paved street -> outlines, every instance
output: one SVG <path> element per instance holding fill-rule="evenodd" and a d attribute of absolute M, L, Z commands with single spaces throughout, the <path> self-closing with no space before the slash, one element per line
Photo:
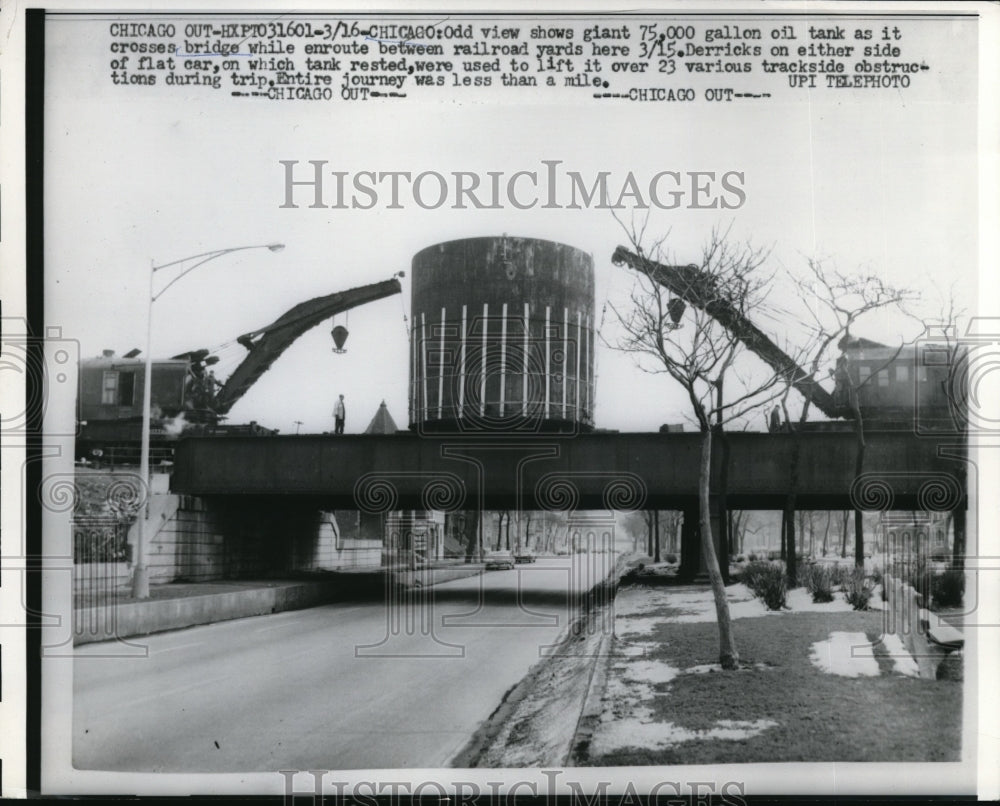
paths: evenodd
<path fill-rule="evenodd" d="M 565 627 L 577 593 L 587 590 L 613 561 L 609 553 L 551 559 L 442 584 L 424 593 L 434 599 L 420 601 L 417 594 L 388 602 L 344 603 L 226 622 L 133 640 L 149 646 L 149 657 L 140 659 L 100 657 L 104 644 L 79 646 L 74 664 L 74 766 L 86 769 L 212 772 L 293 769 L 444 767 Z"/>

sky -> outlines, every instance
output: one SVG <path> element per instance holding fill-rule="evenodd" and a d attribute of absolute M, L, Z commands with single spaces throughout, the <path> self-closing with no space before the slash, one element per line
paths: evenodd
<path fill-rule="evenodd" d="M 632 358 L 611 348 L 620 336 L 609 305 L 623 305 L 635 279 L 627 269 L 611 265 L 610 255 L 627 236 L 608 209 L 423 209 L 308 209 L 284 209 L 283 160 L 327 160 L 329 171 L 541 171 L 543 160 L 561 160 L 566 170 L 648 177 L 662 170 L 743 172 L 746 201 L 738 210 L 653 210 L 646 232 L 663 236 L 676 262 L 692 262 L 714 226 L 771 251 L 766 267 L 775 273 L 766 309 L 755 313 L 756 324 L 779 340 L 795 339 L 796 298 L 785 273 L 800 273 L 809 258 L 820 258 L 845 271 L 866 271 L 919 292 L 915 313 L 931 317 L 951 285 L 966 308 L 976 304 L 976 105 L 973 39 L 956 23 L 949 46 L 935 51 L 928 91 L 836 91 L 781 95 L 770 102 L 604 105 L 577 94 L 546 103 L 529 95 L 470 96 L 471 100 L 346 103 L 272 103 L 187 88 L 121 88 L 107 81 L 107 20 L 61 19 L 52 23 L 46 70 L 46 317 L 89 358 L 108 348 L 121 354 L 145 343 L 147 267 L 218 248 L 276 242 L 286 244 L 282 252 L 245 251 L 209 262 L 180 281 L 154 305 L 153 354 L 160 358 L 196 348 L 224 348 L 220 376 L 243 354 L 230 344 L 241 334 L 269 323 L 299 301 L 410 272 L 411 256 L 428 245 L 462 237 L 506 234 L 565 242 L 594 255 L 598 325 L 596 425 L 626 431 L 643 431 L 686 419 L 686 402 L 668 377 L 640 372 Z M 363 430 L 383 399 L 400 427 L 407 422 L 407 327 L 410 311 L 409 276 L 402 293 L 337 317 L 350 331 L 346 355 L 333 354 L 328 322 L 301 337 L 231 411 L 229 423 L 256 421 L 286 433 L 331 431 L 333 403 L 342 392 L 349 403 L 348 432 Z M 912 319 L 879 316 L 858 327 L 860 334 L 891 343 L 920 332 Z"/>

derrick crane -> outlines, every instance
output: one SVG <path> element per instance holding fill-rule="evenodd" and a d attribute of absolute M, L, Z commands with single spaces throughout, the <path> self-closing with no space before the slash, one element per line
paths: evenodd
<path fill-rule="evenodd" d="M 825 390 L 801 367 L 725 298 L 715 293 L 712 281 L 697 265 L 677 266 L 664 265 L 632 252 L 622 246 L 618 246 L 611 257 L 615 265 L 625 265 L 644 274 L 667 289 L 677 297 L 707 313 L 775 371 L 790 379 L 793 387 L 828 417 L 835 418 L 843 417 L 847 412 L 835 402 L 833 395 Z"/>
<path fill-rule="evenodd" d="M 336 314 L 401 292 L 400 282 L 394 277 L 388 280 L 316 298 L 297 304 L 271 324 L 239 336 L 236 340 L 249 352 L 218 391 L 215 410 L 218 415 L 226 414 L 283 352 L 304 333 Z M 189 357 L 192 353 L 184 353 L 181 357 Z"/>

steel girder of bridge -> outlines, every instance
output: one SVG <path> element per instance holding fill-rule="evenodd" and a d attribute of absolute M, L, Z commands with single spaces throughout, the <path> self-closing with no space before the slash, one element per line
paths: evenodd
<path fill-rule="evenodd" d="M 176 451 L 172 487 L 176 493 L 209 496 L 297 496 L 321 506 L 376 512 L 404 509 L 454 510 L 484 508 L 516 508 L 524 510 L 688 509 L 696 502 L 701 435 L 694 433 L 594 433 L 573 435 L 485 436 L 473 434 L 227 437 L 182 438 Z M 799 509 L 940 510 L 967 508 L 967 449 L 962 435 L 928 438 L 901 431 L 867 432 L 863 472 L 856 474 L 857 440 L 853 433 L 802 433 L 797 505 Z M 795 437 L 791 434 L 729 433 L 727 439 L 727 505 L 734 509 L 781 509 L 788 494 Z M 724 452 L 717 439 L 713 451 L 713 492 L 718 493 Z"/>

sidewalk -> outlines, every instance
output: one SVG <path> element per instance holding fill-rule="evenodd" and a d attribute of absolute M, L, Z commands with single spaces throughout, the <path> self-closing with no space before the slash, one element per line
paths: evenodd
<path fill-rule="evenodd" d="M 882 610 L 855 612 L 839 592 L 831 603 L 815 604 L 803 588 L 788 591 L 789 611 L 771 612 L 742 585 L 731 585 L 727 591 L 741 669 L 724 672 L 718 664 L 719 642 L 713 598 L 708 585 L 649 586 L 633 584 L 621 586 L 614 603 L 613 634 L 606 635 L 603 654 L 577 736 L 577 764 L 598 766 L 806 761 L 958 761 L 961 747 L 962 687 L 958 682 L 916 679 L 914 661 L 890 635 L 883 636 Z"/>
<path fill-rule="evenodd" d="M 383 599 L 387 585 L 424 588 L 455 579 L 481 574 L 483 570 L 481 563 L 413 571 L 398 569 L 349 569 L 300 575 L 293 579 L 223 580 L 200 583 L 170 583 L 150 586 L 150 597 L 143 600 L 134 599 L 129 590 L 110 591 L 103 595 L 75 595 L 74 600 L 74 645 L 141 635 L 234 619 L 305 608 L 336 601 L 364 600 L 369 601 Z"/>

